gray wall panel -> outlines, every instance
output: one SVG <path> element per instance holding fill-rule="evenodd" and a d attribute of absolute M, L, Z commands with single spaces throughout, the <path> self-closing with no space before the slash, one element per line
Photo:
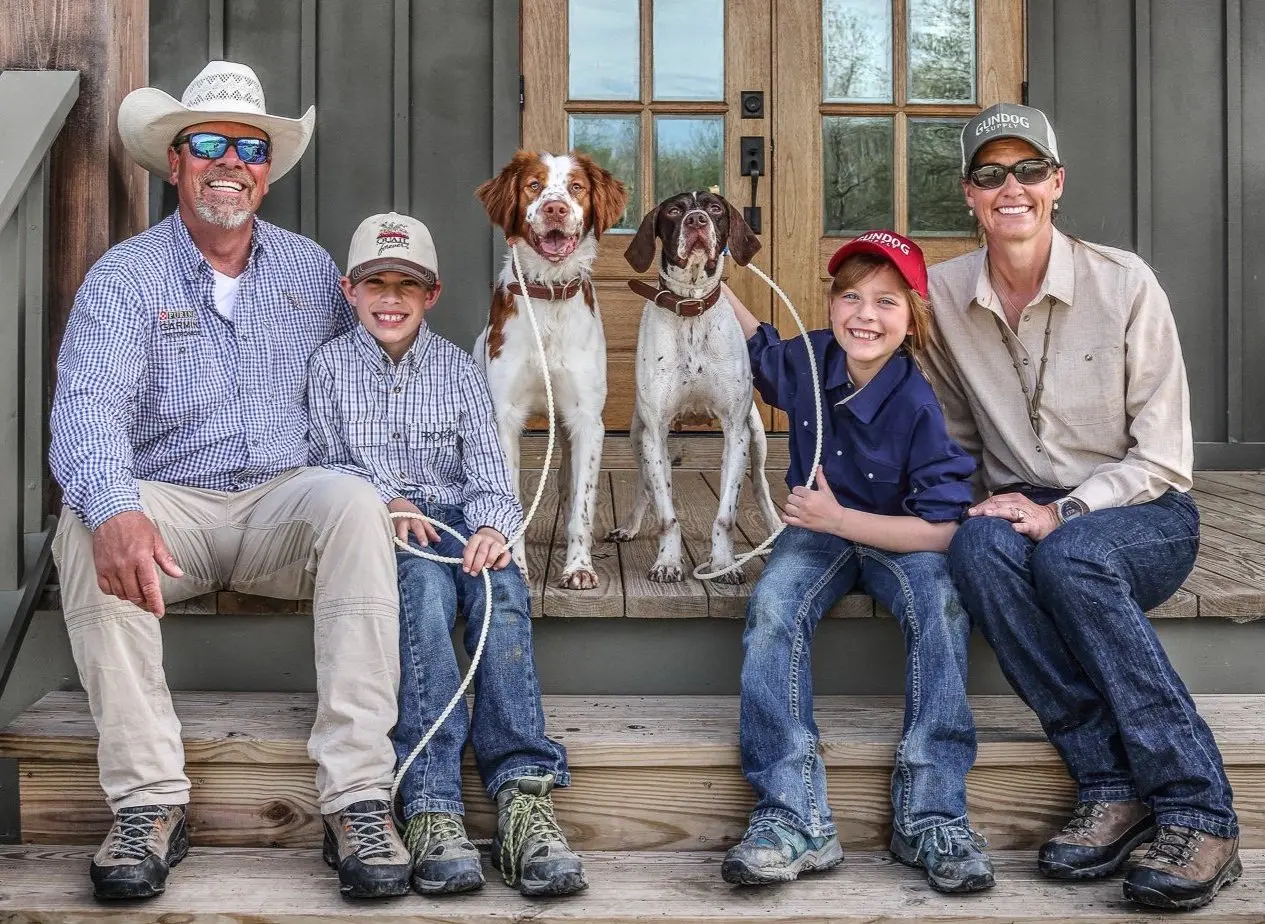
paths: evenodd
<path fill-rule="evenodd" d="M 1265 356 L 1265 94 L 1259 91 L 1265 86 L 1265 2 L 1250 0 L 1242 4 L 1242 189 L 1243 245 L 1242 262 L 1244 334 L 1241 347 L 1246 360 L 1243 365 L 1244 421 L 1246 440 L 1265 441 L 1265 363 L 1259 360 Z"/>

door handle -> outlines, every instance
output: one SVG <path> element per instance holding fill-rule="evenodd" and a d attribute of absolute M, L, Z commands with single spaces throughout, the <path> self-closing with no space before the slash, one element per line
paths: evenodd
<path fill-rule="evenodd" d="M 744 218 L 755 234 L 762 233 L 761 210 L 757 203 L 757 197 L 759 177 L 765 174 L 765 140 L 763 136 L 741 136 L 740 141 L 740 175 L 751 177 L 751 204 L 743 209 Z"/>

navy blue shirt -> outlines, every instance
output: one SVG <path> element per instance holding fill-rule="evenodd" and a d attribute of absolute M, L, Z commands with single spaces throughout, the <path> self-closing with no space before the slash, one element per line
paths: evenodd
<path fill-rule="evenodd" d="M 798 336 L 784 343 L 771 325 L 763 323 L 747 343 L 756 388 L 765 401 L 790 415 L 788 487 L 806 484 L 816 440 L 814 388 L 822 387 L 823 441 L 822 464 L 827 481 L 841 506 L 882 515 L 916 515 L 929 522 L 958 521 L 972 502 L 975 461 L 948 436 L 941 408 L 929 383 L 904 349 L 895 353 L 869 383 L 856 390 L 848 380 L 845 352 L 828 329 L 809 332 L 820 382 L 813 383 L 804 340 Z"/>

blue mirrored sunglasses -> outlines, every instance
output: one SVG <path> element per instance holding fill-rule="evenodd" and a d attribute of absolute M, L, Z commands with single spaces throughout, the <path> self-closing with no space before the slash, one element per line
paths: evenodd
<path fill-rule="evenodd" d="M 238 157 L 244 164 L 257 165 L 265 163 L 270 159 L 270 142 L 264 138 L 246 137 L 235 138 L 212 132 L 198 132 L 177 137 L 172 146 L 177 149 L 181 144 L 187 143 L 190 151 L 196 158 L 211 160 L 219 159 L 225 155 L 230 144 L 234 146 Z"/>

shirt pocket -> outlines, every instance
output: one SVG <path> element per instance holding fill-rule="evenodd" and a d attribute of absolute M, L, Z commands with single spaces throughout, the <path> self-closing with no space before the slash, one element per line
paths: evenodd
<path fill-rule="evenodd" d="M 222 357 L 217 355 L 211 339 L 205 335 L 167 336 L 156 332 L 150 355 L 150 403 L 155 416 L 168 423 L 198 421 L 206 418 L 227 398 L 228 385 Z"/>
<path fill-rule="evenodd" d="M 431 421 L 412 423 L 408 425 L 408 446 L 411 459 L 420 472 L 425 472 L 427 481 L 439 486 L 457 483 L 462 480 L 457 416 L 450 416 Z"/>
<path fill-rule="evenodd" d="M 877 459 L 858 450 L 856 456 L 856 461 L 861 477 L 867 487 L 877 512 L 887 514 L 899 513 L 904 496 L 902 487 L 904 472 L 903 467 L 888 460 Z"/>
<path fill-rule="evenodd" d="M 393 471 L 399 467 L 404 455 L 404 442 L 403 435 L 398 428 L 393 428 L 387 421 L 377 420 L 350 421 L 347 425 L 347 440 L 350 462 L 372 473 L 379 479 L 396 480 Z"/>
<path fill-rule="evenodd" d="M 1094 345 L 1056 351 L 1043 383 L 1043 401 L 1051 412 L 1071 427 L 1121 421 L 1126 414 L 1126 387 L 1123 349 L 1119 346 Z"/>

